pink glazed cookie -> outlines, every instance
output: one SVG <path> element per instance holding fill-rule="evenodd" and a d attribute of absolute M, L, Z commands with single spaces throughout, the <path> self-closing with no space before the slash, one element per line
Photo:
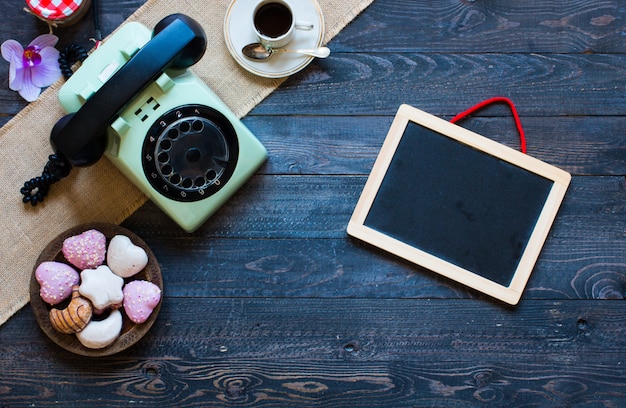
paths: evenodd
<path fill-rule="evenodd" d="M 55 305 L 68 298 L 72 291 L 72 287 L 79 282 L 79 276 L 78 272 L 68 265 L 63 263 L 52 261 L 48 261 L 40 263 L 35 272 L 35 277 L 40 285 L 40 296 L 45 302 L 51 305 Z"/>
<path fill-rule="evenodd" d="M 82 234 L 70 237 L 64 240 L 62 250 L 62 252 L 67 261 L 81 270 L 88 269 L 94 269 L 102 264 L 105 260 L 106 246 L 106 238 L 104 234 L 94 229 L 83 232 Z"/>
<path fill-rule="evenodd" d="M 145 322 L 149 317 L 154 309 L 159 303 L 161 296 L 161 291 L 159 287 L 151 282 L 141 280 L 138 280 L 127 283 L 123 289 L 124 297 L 123 305 L 126 313 L 130 320 L 138 324 Z"/>

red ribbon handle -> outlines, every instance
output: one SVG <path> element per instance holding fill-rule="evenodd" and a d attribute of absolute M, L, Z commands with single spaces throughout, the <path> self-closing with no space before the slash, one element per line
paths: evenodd
<path fill-rule="evenodd" d="M 517 111 L 515 106 L 512 101 L 508 98 L 504 97 L 493 97 L 477 104 L 469 109 L 457 115 L 449 121 L 452 123 L 455 123 L 460 120 L 481 109 L 491 104 L 498 103 L 504 103 L 508 105 L 512 112 L 519 135 L 520 141 L 520 149 L 522 153 L 526 153 L 526 140 L 523 128 Z"/>

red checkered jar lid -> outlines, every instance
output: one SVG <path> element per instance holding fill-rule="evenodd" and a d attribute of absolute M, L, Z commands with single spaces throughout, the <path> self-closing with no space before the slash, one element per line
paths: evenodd
<path fill-rule="evenodd" d="M 85 0 L 26 0 L 27 5 L 34 14 L 45 20 L 64 20 L 71 17 L 83 6 L 89 6 Z"/>

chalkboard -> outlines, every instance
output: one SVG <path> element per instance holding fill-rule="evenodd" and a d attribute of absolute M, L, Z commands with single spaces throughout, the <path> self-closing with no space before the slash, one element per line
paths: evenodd
<path fill-rule="evenodd" d="M 571 177 L 567 172 L 463 128 L 407 105 L 402 105 L 395 117 L 348 225 L 348 234 L 510 304 L 517 304 L 534 266 L 568 187 Z"/>

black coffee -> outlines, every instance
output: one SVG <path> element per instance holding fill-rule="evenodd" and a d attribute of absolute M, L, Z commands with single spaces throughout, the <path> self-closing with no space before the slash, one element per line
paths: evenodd
<path fill-rule="evenodd" d="M 265 36 L 274 38 L 279 37 L 287 33 L 292 23 L 292 15 L 289 9 L 281 3 L 267 3 L 260 7 L 257 11 L 254 17 L 254 24 L 258 31 Z"/>

